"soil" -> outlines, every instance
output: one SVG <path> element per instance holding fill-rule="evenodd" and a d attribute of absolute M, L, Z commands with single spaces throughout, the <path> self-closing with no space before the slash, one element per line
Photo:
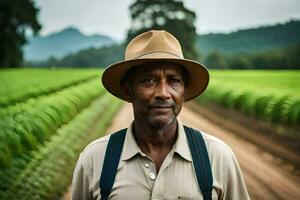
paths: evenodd
<path fill-rule="evenodd" d="M 220 119 L 222 116 L 214 114 L 209 111 L 202 108 L 197 104 L 190 103 L 183 107 L 182 111 L 179 117 L 184 124 L 195 128 L 215 136 L 219 138 L 229 145 L 233 150 L 240 164 L 246 185 L 251 198 L 255 200 L 268 199 L 276 200 L 281 199 L 297 200 L 300 199 L 300 178 L 297 166 L 293 163 L 287 161 L 284 157 L 291 157 L 291 159 L 299 159 L 299 156 L 288 149 L 281 147 L 279 148 L 280 154 L 272 153 L 272 148 L 276 149 L 279 145 L 277 145 L 268 138 L 262 135 L 257 134 L 252 129 L 247 129 L 239 124 L 231 121 L 226 121 L 226 123 L 220 123 Z M 132 109 L 130 104 L 125 104 L 113 120 L 107 132 L 111 133 L 128 126 L 128 125 L 133 119 Z M 67 200 L 71 199 L 70 190 L 69 190 L 62 199 Z M 257 145 L 255 141 L 261 141 L 261 144 Z M 251 134 L 246 137 L 245 138 L 244 133 Z M 266 148 L 262 148 L 262 144 L 268 147 Z M 204 117 L 210 115 L 209 119 Z"/>

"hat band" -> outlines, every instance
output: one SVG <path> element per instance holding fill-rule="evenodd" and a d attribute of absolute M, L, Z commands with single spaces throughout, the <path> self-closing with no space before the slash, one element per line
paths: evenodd
<path fill-rule="evenodd" d="M 146 58 L 170 58 L 165 56 L 167 55 L 161 55 L 164 54 L 168 54 L 170 57 L 170 54 L 172 58 L 176 57 L 177 58 L 181 58 L 184 56 L 180 56 L 174 53 L 165 51 L 151 51 L 153 52 L 148 52 L 137 56 L 132 59 L 138 59 L 143 57 Z M 129 60 L 128 58 L 127 60 Z M 158 55 L 155 55 L 156 54 Z"/>

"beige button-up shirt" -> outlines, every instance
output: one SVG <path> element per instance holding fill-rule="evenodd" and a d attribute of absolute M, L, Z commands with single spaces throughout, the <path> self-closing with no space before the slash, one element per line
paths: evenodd
<path fill-rule="evenodd" d="M 143 153 L 137 144 L 132 133 L 132 124 L 127 130 L 124 144 L 114 184 L 109 199 L 114 200 L 169 200 L 180 199 L 199 200 L 203 199 L 198 184 L 189 147 L 182 123 L 178 120 L 178 137 L 173 147 L 166 157 L 158 173 L 153 161 L 148 156 Z M 220 140 L 212 136 L 202 132 L 203 137 L 207 148 L 212 169 L 213 177 L 213 192 L 212 199 L 241 200 L 247 200 L 249 198 L 239 165 L 231 149 Z M 100 194 L 99 181 L 109 136 L 106 136 L 96 140 L 87 146 L 80 156 L 74 171 L 72 186 L 72 197 L 74 200 L 89 199 L 100 199 Z"/>

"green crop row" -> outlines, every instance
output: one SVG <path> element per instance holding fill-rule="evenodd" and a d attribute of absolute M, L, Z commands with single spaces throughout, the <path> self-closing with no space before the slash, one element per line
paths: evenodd
<path fill-rule="evenodd" d="M 279 92 L 275 90 L 270 89 L 245 87 L 237 83 L 236 86 L 227 85 L 223 83 L 215 81 L 210 85 L 208 89 L 203 95 L 198 98 L 199 101 L 204 102 L 214 102 L 223 106 L 233 108 L 243 112 L 247 115 L 253 116 L 260 119 L 276 123 L 281 123 L 296 126 L 300 124 L 300 99 L 294 97 L 290 95 L 283 92 Z"/>
<path fill-rule="evenodd" d="M 34 98 L 38 97 L 42 95 L 48 95 L 52 93 L 54 93 L 67 88 L 69 87 L 73 87 L 75 85 L 80 84 L 95 78 L 95 76 L 87 78 L 81 80 L 77 80 L 65 83 L 66 84 L 54 86 L 47 88 L 41 88 L 34 86 L 36 87 L 25 88 L 22 90 L 26 92 L 11 93 L 5 96 L 1 96 L 0 99 L 0 105 L 1 107 L 5 107 L 9 106 L 14 105 L 17 103 L 22 102 L 30 98 Z"/>
<path fill-rule="evenodd" d="M 8 167 L 13 157 L 20 155 L 30 150 L 34 150 L 50 138 L 57 128 L 67 123 L 83 109 L 87 106 L 98 96 L 104 93 L 104 89 L 100 87 L 99 81 L 95 79 L 89 81 L 43 98 L 42 100 L 33 100 L 32 106 L 28 106 L 22 107 L 22 105 L 13 107 L 18 111 L 9 110 L 9 112 L 4 110 L 5 115 L 0 115 L 0 168 Z"/>
<path fill-rule="evenodd" d="M 0 119 L 2 119 L 6 117 L 11 115 L 15 116 L 21 113 L 29 112 L 37 107 L 43 107 L 44 104 L 49 104 L 49 100 L 51 104 L 51 101 L 55 102 L 55 98 L 59 96 L 66 99 L 70 99 L 73 101 L 74 98 L 77 102 L 79 98 L 85 99 L 85 95 L 80 90 L 84 91 L 88 91 L 90 93 L 98 93 L 101 88 L 101 84 L 99 88 L 99 81 L 95 78 L 88 81 L 81 83 L 81 84 L 66 88 L 58 92 L 44 95 L 34 98 L 29 99 L 26 101 L 0 109 Z M 70 93 L 76 93 L 76 97 L 68 95 Z M 84 101 L 80 102 L 84 104 Z"/>
<path fill-rule="evenodd" d="M 0 89 L 0 107 L 4 107 L 16 104 L 17 103 L 22 102 L 30 98 L 34 98 L 39 96 L 53 93 L 64 89 L 71 86 L 82 83 L 91 79 L 99 76 L 98 72 L 94 71 L 84 70 L 86 71 L 76 70 L 58 70 L 54 71 L 33 69 L 24 69 L 22 70 L 1 70 L 0 78 L 1 82 Z"/>
<path fill-rule="evenodd" d="M 16 168 L 11 170 L 7 169 L 5 173 L 0 173 L 0 180 L 1 186 L 0 199 L 16 199 L 20 200 L 25 199 L 59 199 L 70 183 L 74 167 L 80 151 L 92 140 L 102 135 L 105 129 L 110 122 L 114 114 L 122 103 L 108 94 L 106 94 L 93 102 L 89 107 L 85 109 L 66 125 L 57 130 L 57 134 L 52 137 L 50 141 L 46 143 L 44 147 L 32 153 L 32 157 L 29 159 L 25 159 L 14 166 Z"/>

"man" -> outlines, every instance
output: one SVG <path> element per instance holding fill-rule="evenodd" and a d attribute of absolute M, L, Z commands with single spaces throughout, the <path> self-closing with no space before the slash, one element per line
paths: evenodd
<path fill-rule="evenodd" d="M 231 149 L 220 140 L 207 134 L 185 127 L 177 118 L 182 106 L 183 102 L 191 100 L 202 93 L 208 85 L 209 75 L 205 67 L 201 64 L 191 60 L 184 59 L 181 50 L 180 44 L 174 36 L 165 31 L 149 31 L 136 37 L 128 44 L 125 54 L 125 61 L 113 64 L 104 71 L 102 78 L 103 85 L 110 93 L 123 100 L 132 103 L 134 115 L 134 120 L 127 130 L 121 131 L 111 136 L 106 136 L 89 144 L 81 154 L 76 166 L 73 178 L 73 199 L 123 199 L 127 200 L 166 199 L 230 199 L 243 200 L 249 198 L 238 163 Z M 116 142 L 116 137 L 121 138 L 121 134 L 123 138 Z"/>

